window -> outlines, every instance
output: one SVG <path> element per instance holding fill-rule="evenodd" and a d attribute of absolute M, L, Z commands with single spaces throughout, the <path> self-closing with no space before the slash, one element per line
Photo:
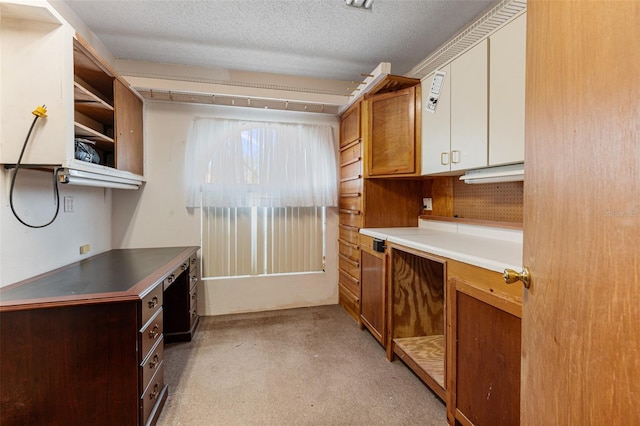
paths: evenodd
<path fill-rule="evenodd" d="M 189 206 L 201 208 L 203 277 L 219 277 L 320 271 L 324 270 L 326 207 L 337 205 L 336 155 L 332 127 L 326 126 L 280 123 L 262 123 L 196 118 L 187 143 L 187 190 Z"/>

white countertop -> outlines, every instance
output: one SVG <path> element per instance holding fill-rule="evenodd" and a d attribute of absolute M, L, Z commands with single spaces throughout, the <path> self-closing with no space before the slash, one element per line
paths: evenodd
<path fill-rule="evenodd" d="M 419 227 L 377 228 L 360 228 L 360 233 L 414 249 L 466 263 L 493 271 L 502 273 L 506 267 L 518 271 L 522 270 L 522 230 L 489 227 L 431 220 L 420 220 Z"/>

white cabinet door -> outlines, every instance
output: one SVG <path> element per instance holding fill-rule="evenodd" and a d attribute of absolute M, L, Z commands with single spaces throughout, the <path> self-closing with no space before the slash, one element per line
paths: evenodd
<path fill-rule="evenodd" d="M 451 170 L 455 171 L 487 166 L 488 162 L 488 41 L 484 40 L 451 63 Z"/>
<path fill-rule="evenodd" d="M 520 162 L 524 161 L 525 73 L 526 31 L 526 13 L 519 17 L 502 28 L 490 37 L 490 48 L 489 143 L 489 165 L 496 165 Z"/>
<path fill-rule="evenodd" d="M 422 110 L 422 153 L 421 174 L 432 174 L 450 171 L 450 123 L 451 117 L 450 113 L 451 103 L 451 67 L 449 64 L 438 70 L 446 72 L 445 77 L 442 85 L 435 112 L 429 112 L 425 106 L 429 101 L 429 96 L 435 72 L 422 81 L 422 91 L 425 101 Z"/>

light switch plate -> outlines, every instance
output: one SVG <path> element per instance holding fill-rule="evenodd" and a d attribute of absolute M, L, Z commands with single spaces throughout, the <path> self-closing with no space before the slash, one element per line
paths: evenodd
<path fill-rule="evenodd" d="M 432 209 L 432 198 L 423 198 L 423 206 L 425 210 L 431 211 Z"/>

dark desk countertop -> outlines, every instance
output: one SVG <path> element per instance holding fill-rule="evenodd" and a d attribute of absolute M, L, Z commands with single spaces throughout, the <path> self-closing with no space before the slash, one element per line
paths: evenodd
<path fill-rule="evenodd" d="M 34 302 L 38 300 L 59 301 L 64 299 L 71 300 L 79 298 L 86 299 L 96 295 L 107 295 L 131 291 L 143 281 L 158 279 L 176 267 L 175 263 L 180 261 L 180 257 L 187 257 L 196 251 L 199 247 L 164 247 L 158 248 L 118 249 L 106 252 L 0 289 L 0 307 L 11 305 L 15 301 L 29 301 Z M 140 290 L 149 286 L 145 284 Z"/>

